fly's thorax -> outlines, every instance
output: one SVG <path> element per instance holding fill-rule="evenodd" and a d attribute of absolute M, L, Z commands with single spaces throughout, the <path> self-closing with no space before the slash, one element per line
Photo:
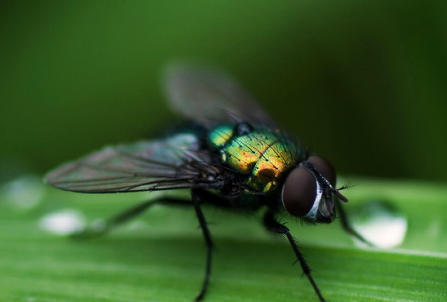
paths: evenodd
<path fill-rule="evenodd" d="M 248 186 L 253 189 L 264 193 L 275 192 L 278 188 L 279 183 L 283 178 L 285 173 L 295 166 L 297 163 L 297 158 L 296 154 L 291 152 L 291 151 L 296 149 L 294 145 L 286 141 L 286 142 L 277 140 L 270 144 L 268 144 L 266 149 L 258 159 L 251 172 L 251 176 L 248 181 Z"/>
<path fill-rule="evenodd" d="M 220 149 L 224 147 L 228 142 L 230 140 L 231 140 L 234 134 L 234 125 L 222 125 L 217 127 L 210 131 L 208 139 L 209 141 L 210 147 L 213 149 Z"/>
<path fill-rule="evenodd" d="M 299 156 L 295 144 L 285 139 L 281 133 L 267 129 L 255 129 L 247 124 L 241 124 L 234 126 L 229 125 L 219 126 L 210 132 L 209 139 L 212 148 L 217 149 L 219 153 L 221 161 L 237 172 L 248 176 L 246 186 L 251 190 L 256 192 L 269 193 L 273 192 L 278 188 L 278 184 L 281 180 L 286 172 L 297 165 Z"/>

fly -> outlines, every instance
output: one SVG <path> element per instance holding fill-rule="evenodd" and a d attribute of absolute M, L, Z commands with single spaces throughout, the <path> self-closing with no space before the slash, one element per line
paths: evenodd
<path fill-rule="evenodd" d="M 214 243 L 202 209 L 203 204 L 247 212 L 264 211 L 263 223 L 268 231 L 286 237 L 292 248 L 304 272 L 320 301 L 325 301 L 295 240 L 286 226 L 277 219 L 284 212 L 310 223 L 331 223 L 335 218 L 338 209 L 343 227 L 347 232 L 361 240 L 365 241 L 349 224 L 340 202 L 349 200 L 335 187 L 336 175 L 330 163 L 318 156 L 309 154 L 300 143 L 287 134 L 229 75 L 215 69 L 184 64 L 172 66 L 165 74 L 165 89 L 170 105 L 176 112 L 190 121 L 187 127 L 164 138 L 108 147 L 57 168 L 46 175 L 45 181 L 56 188 L 69 191 L 88 193 L 110 193 L 186 189 L 191 189 L 191 201 L 164 198 L 145 202 L 108 219 L 101 229 L 87 229 L 79 234 L 84 237 L 100 235 L 137 216 L 155 204 L 188 204 L 194 208 L 206 245 L 206 255 L 205 274 L 200 291 L 194 301 L 200 301 L 204 298 L 209 284 Z"/>

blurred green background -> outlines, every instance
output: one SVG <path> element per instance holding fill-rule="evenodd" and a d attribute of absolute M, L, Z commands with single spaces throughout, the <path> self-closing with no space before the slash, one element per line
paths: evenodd
<path fill-rule="evenodd" d="M 315 152 L 330 159 L 345 178 L 362 184 L 349 189 L 347 211 L 356 216 L 356 209 L 377 199 L 388 201 L 408 219 L 408 231 L 402 245 L 392 251 L 356 248 L 338 225 L 304 227 L 295 222 L 289 224 L 315 271 L 315 277 L 329 301 L 444 301 L 447 295 L 445 285 L 447 219 L 446 218 L 447 142 L 445 135 L 447 122 L 447 0 L 391 0 L 359 1 L 355 0 L 243 1 L 114 1 L 1 1 L 0 6 L 0 251 L 0 301 L 147 301 L 149 296 L 161 301 L 190 301 L 200 283 L 203 272 L 203 245 L 193 212 L 159 208 L 105 238 L 84 244 L 60 238 L 41 229 L 39 221 L 47 215 L 65 209 L 78 208 L 89 222 L 98 217 L 107 217 L 147 197 L 143 195 L 92 195 L 72 194 L 52 189 L 42 183 L 40 175 L 62 163 L 109 144 L 134 141 L 147 137 L 180 120 L 169 109 L 160 88 L 160 74 L 165 64 L 178 59 L 203 59 L 222 66 L 235 76 L 281 124 L 300 136 Z M 237 216 L 228 218 L 208 208 L 219 249 L 210 294 L 210 301 L 270 301 L 315 301 L 315 295 L 305 279 L 298 280 L 289 247 L 271 240 L 253 219 Z M 28 172 L 40 177 L 24 177 L 3 185 L 4 181 Z M 400 179 L 371 181 L 371 177 Z M 171 284 L 181 284 L 182 288 L 173 288 Z"/>
<path fill-rule="evenodd" d="M 318 153 L 331 159 L 341 173 L 349 174 L 447 181 L 447 141 L 444 136 L 447 126 L 447 2 L 443 0 L 414 0 L 340 1 L 318 0 L 286 1 L 16 1 L 2 2 L 0 10 L 0 169 L 3 179 L 28 170 L 43 173 L 61 163 L 107 144 L 138 140 L 178 120 L 170 111 L 160 90 L 160 71 L 169 60 L 183 58 L 204 59 L 217 63 L 233 74 L 282 125 L 299 135 L 305 143 Z"/>

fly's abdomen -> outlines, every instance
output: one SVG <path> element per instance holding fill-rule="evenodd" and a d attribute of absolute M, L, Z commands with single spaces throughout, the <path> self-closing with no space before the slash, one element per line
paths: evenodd
<path fill-rule="evenodd" d="M 267 193 L 272 192 L 277 189 L 279 181 L 289 169 L 297 165 L 299 156 L 296 146 L 292 143 L 284 138 L 280 133 L 265 129 L 255 130 L 245 134 L 238 135 L 233 126 L 219 126 L 211 132 L 209 137 L 211 146 L 219 150 L 221 161 L 240 173 L 248 175 L 246 186 L 252 191 Z"/>

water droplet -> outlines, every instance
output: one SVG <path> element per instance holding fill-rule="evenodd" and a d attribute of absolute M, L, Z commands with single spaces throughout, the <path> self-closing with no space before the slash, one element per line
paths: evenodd
<path fill-rule="evenodd" d="M 79 211 L 68 209 L 57 212 L 49 214 L 43 217 L 39 222 L 39 227 L 45 230 L 58 235 L 66 235 L 74 233 L 84 229 L 86 222 L 84 217 Z"/>
<path fill-rule="evenodd" d="M 25 174 L 13 180 L 3 184 L 0 188 L 0 194 L 2 195 L 2 199 L 14 206 L 20 209 L 27 210 L 32 208 L 39 204 L 42 200 L 45 193 L 45 188 L 41 178 L 34 175 L 29 174 Z"/>
<path fill-rule="evenodd" d="M 407 220 L 404 215 L 399 212 L 393 205 L 388 202 L 380 200 L 375 200 L 359 206 L 355 212 L 351 217 L 354 228 L 367 240 L 377 247 L 384 248 L 390 248 L 398 246 L 402 243 L 405 237 L 407 229 Z M 361 246 L 365 244 L 357 240 L 356 243 Z"/>

